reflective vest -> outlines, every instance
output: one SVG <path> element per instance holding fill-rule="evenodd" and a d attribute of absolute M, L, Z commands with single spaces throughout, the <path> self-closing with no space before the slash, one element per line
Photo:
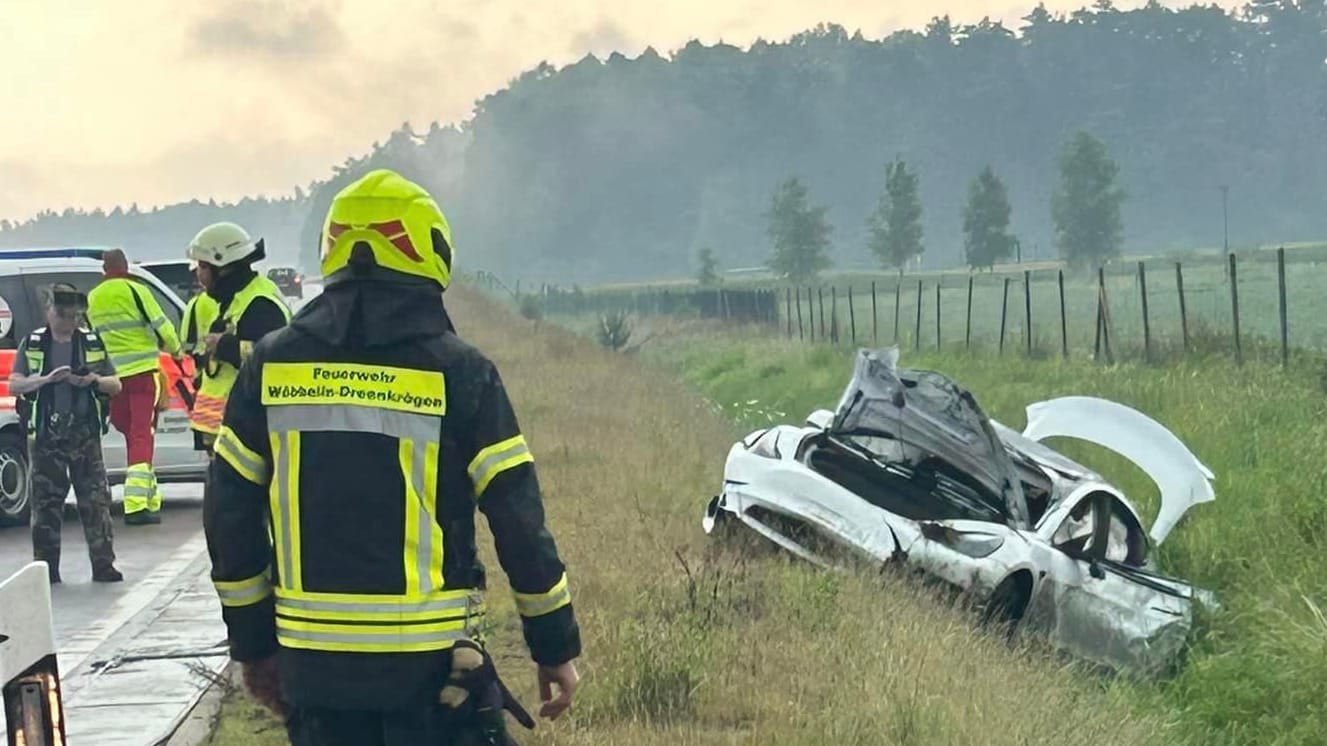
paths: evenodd
<path fill-rule="evenodd" d="M 216 300 L 203 291 L 192 297 L 186 305 L 179 332 L 183 353 L 188 354 L 201 354 L 205 348 L 203 341 L 219 313 L 219 305 Z"/>
<path fill-rule="evenodd" d="M 160 370 L 159 349 L 175 355 L 179 349 L 179 339 L 160 306 L 149 291 L 138 286 L 134 280 L 122 277 L 113 277 L 102 281 L 89 293 L 87 315 L 88 321 L 101 338 L 118 375 L 123 378 L 138 374 Z"/>
<path fill-rule="evenodd" d="M 220 427 L 228 395 L 239 369 L 226 362 L 209 357 L 202 369 L 202 381 L 190 414 L 191 425 L 194 430 L 210 435 L 215 435 Z M 260 298 L 272 299 L 283 312 L 287 321 L 291 319 L 291 313 L 276 285 L 268 278 L 256 275 L 246 286 L 236 293 L 228 305 L 220 309 L 209 328 L 216 328 L 218 322 L 224 325 L 224 333 L 235 334 L 239 321 L 251 303 Z M 240 340 L 241 360 L 247 359 L 252 350 L 253 341 Z"/>
<path fill-rule="evenodd" d="M 46 424 L 46 411 L 51 405 L 54 390 L 53 386 L 43 386 L 38 390 L 20 397 L 17 402 L 18 413 L 23 420 L 29 438 L 35 438 L 44 431 Z M 70 367 L 74 370 L 102 363 L 107 359 L 107 351 L 97 334 L 89 330 L 80 328 L 74 333 Z M 47 356 L 51 335 L 48 328 L 41 327 L 30 334 L 23 351 L 30 376 L 37 376 L 47 374 L 48 362 Z M 93 422 L 97 424 L 102 434 L 108 432 L 109 397 L 93 387 L 81 389 L 74 387 L 75 406 L 78 396 L 86 397 Z"/>

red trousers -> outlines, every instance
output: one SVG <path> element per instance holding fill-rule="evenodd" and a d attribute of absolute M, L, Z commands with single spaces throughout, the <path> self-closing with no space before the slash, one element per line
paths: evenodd
<path fill-rule="evenodd" d="M 156 421 L 157 381 L 153 371 L 122 378 L 122 391 L 111 399 L 109 416 L 113 426 L 126 436 L 127 465 L 144 463 L 151 465 L 153 461 L 155 426 Z"/>

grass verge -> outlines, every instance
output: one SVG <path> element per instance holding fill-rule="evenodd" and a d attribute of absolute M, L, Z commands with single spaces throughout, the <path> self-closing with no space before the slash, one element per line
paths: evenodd
<path fill-rule="evenodd" d="M 942 370 L 972 390 L 990 415 L 1017 429 L 1025 425 L 1024 407 L 1034 401 L 1070 394 L 1100 395 L 1144 410 L 1175 431 L 1216 474 L 1217 502 L 1196 507 L 1161 547 L 1161 567 L 1216 591 L 1226 608 L 1208 626 L 1181 675 L 1160 685 L 1132 687 L 1132 696 L 1148 710 L 1175 721 L 1167 739 L 1208 744 L 1320 744 L 1327 723 L 1327 621 L 1320 610 L 1327 606 L 1327 474 L 1320 459 L 1327 442 L 1327 411 L 1320 363 L 1306 359 L 1288 372 L 1257 361 L 1236 368 L 1226 357 L 1183 360 L 1164 367 L 1128 364 L 1105 367 L 1088 361 L 1030 360 L 1022 357 L 903 351 L 902 365 Z M 745 430 L 778 421 L 799 421 L 815 407 L 833 408 L 851 372 L 851 351 L 784 342 L 753 333 L 729 332 L 666 338 L 650 351 L 657 361 L 674 369 Z M 1122 485 L 1149 518 L 1155 508 L 1155 489 L 1143 474 L 1111 454 L 1075 444 L 1058 444 Z"/>
<path fill-rule="evenodd" d="M 536 456 L 549 520 L 568 567 L 585 645 L 582 690 L 570 716 L 519 737 L 523 743 L 544 744 L 947 744 L 1173 743 L 1170 718 L 1161 711 L 1135 708 L 1136 692 L 1029 649 L 1017 649 L 974 632 L 971 618 L 925 591 L 887 575 L 832 576 L 750 545 L 714 543 L 699 530 L 701 510 L 721 480 L 723 457 L 736 432 L 732 420 L 666 370 L 627 355 L 611 353 L 571 332 L 521 319 L 496 302 L 459 291 L 449 296 L 459 329 L 497 361 Z M 493 636 L 500 669 L 527 706 L 538 702 L 503 575 L 494 569 L 489 597 L 501 627 Z M 656 353 L 676 353 L 694 380 L 721 392 L 767 352 L 729 358 L 728 379 L 701 365 L 711 342 L 660 336 Z M 228 700 L 214 746 L 282 743 L 250 706 L 243 696 Z M 842 379 L 841 365 L 826 358 L 825 365 L 798 368 L 827 393 Z M 765 372 L 771 379 L 792 383 L 792 358 Z"/>

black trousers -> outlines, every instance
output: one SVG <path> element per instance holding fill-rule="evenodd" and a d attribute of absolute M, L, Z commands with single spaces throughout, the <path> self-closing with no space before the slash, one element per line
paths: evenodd
<path fill-rule="evenodd" d="M 479 746 L 489 743 L 475 730 L 460 732 L 443 717 L 440 707 L 392 711 L 363 711 L 335 710 L 293 706 L 287 717 L 286 727 L 292 746 Z"/>

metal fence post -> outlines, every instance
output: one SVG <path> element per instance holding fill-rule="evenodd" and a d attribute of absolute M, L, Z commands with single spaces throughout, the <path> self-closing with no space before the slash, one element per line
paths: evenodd
<path fill-rule="evenodd" d="M 965 349 L 970 349 L 972 309 L 973 303 L 974 278 L 972 274 L 969 274 L 967 289 L 966 311 L 965 332 Z"/>
<path fill-rule="evenodd" d="M 1149 320 L 1147 286 L 1146 282 L 1145 265 L 1143 261 L 1138 261 L 1138 276 L 1140 291 L 1143 332 L 1144 338 L 1144 357 L 1147 362 L 1151 362 L 1152 358 L 1150 326 Z"/>
<path fill-rule="evenodd" d="M 922 295 L 923 291 L 923 281 L 919 278 L 917 286 L 917 298 L 914 345 L 914 350 L 920 350 L 920 336 L 922 309 L 923 299 Z"/>
<path fill-rule="evenodd" d="M 851 341 L 854 347 L 857 345 L 857 338 L 855 322 L 855 312 L 853 298 L 852 288 L 850 284 L 847 289 L 847 300 L 850 319 L 850 325 Z"/>
<path fill-rule="evenodd" d="M 1064 273 L 1062 269 L 1058 271 L 1057 280 L 1058 284 L 1062 338 L 1062 357 L 1068 359 L 1067 328 L 1067 320 L 1064 283 Z"/>
<path fill-rule="evenodd" d="M 1240 333 L 1240 322 L 1238 292 L 1237 267 L 1236 255 L 1232 252 L 1228 256 L 1230 286 L 1235 352 L 1235 357 L 1237 364 L 1242 363 L 1242 347 Z"/>
<path fill-rule="evenodd" d="M 1277 251 L 1278 275 L 1279 305 L 1282 358 L 1282 368 L 1288 367 L 1289 361 L 1287 297 L 1285 267 L 1285 252 L 1284 247 L 1279 247 Z"/>
<path fill-rule="evenodd" d="M 871 287 L 872 328 L 872 340 L 873 346 L 878 346 L 878 324 L 877 301 L 876 282 L 872 280 Z"/>
<path fill-rule="evenodd" d="M 1003 351 L 1007 322 L 1007 313 L 1009 278 L 1005 277 L 1003 281 L 1002 309 L 1001 316 L 998 351 L 1001 355 Z"/>
<path fill-rule="evenodd" d="M 1026 353 L 1030 356 L 1033 350 L 1033 334 L 1031 302 L 1030 294 L 1031 290 L 1030 274 L 1030 270 L 1024 270 L 1025 321 L 1025 333 Z"/>
<path fill-rule="evenodd" d="M 1183 349 L 1187 353 L 1190 347 L 1189 333 L 1187 321 L 1187 313 L 1183 281 L 1182 262 L 1176 262 L 1175 266 L 1178 298 L 1183 344 Z"/>

